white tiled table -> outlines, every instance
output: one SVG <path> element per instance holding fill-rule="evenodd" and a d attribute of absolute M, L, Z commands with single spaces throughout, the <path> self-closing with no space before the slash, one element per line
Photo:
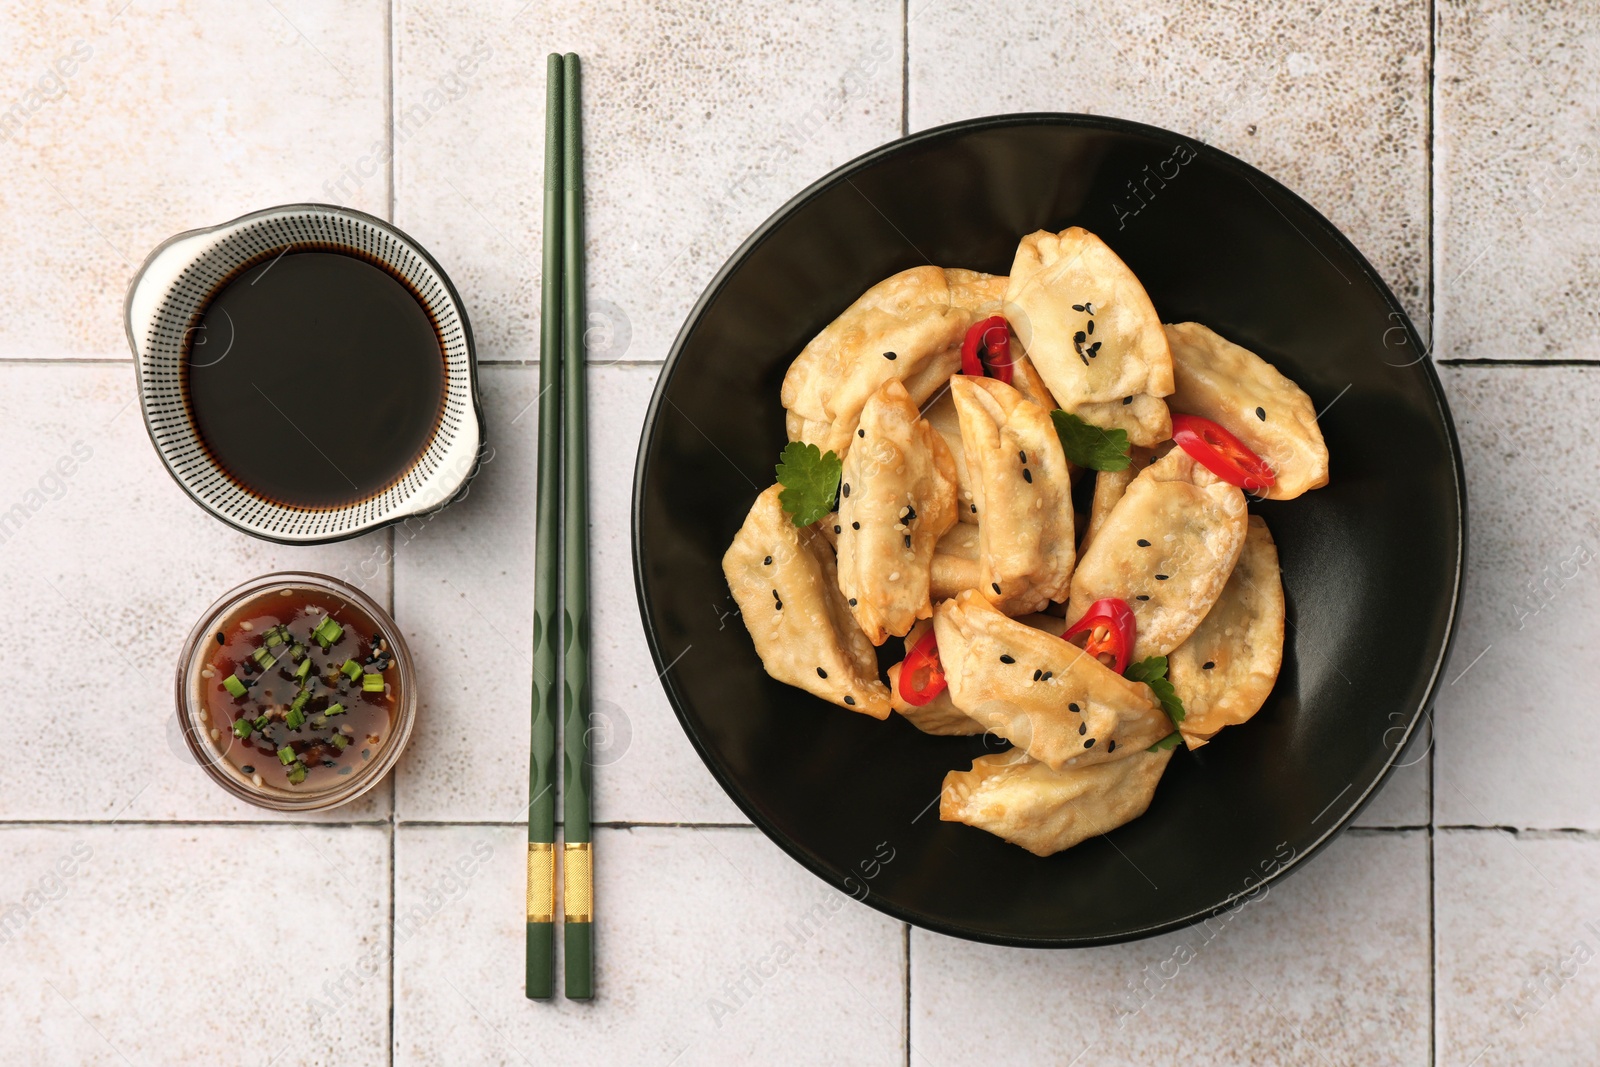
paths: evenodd
<path fill-rule="evenodd" d="M 0 1064 L 1039 1063 L 1600 1063 L 1600 778 L 1595 772 L 1600 373 L 1600 201 L 1596 201 L 1600 3 L 1332 0 L 1311 12 L 1251 3 L 1123 4 L 1108 0 L 818 2 L 736 9 L 722 1 L 106 0 L 63 6 L 0 1 L 0 532 L 0 627 L 11 725 L 0 766 Z M 910 930 L 823 887 L 748 826 L 693 756 L 655 682 L 636 615 L 626 543 L 633 448 L 659 363 L 693 298 L 746 233 L 793 192 L 839 163 L 902 133 L 977 114 L 1034 109 L 1114 113 L 1199 135 L 1275 174 L 1333 218 L 1376 263 L 1432 341 L 1463 441 L 1472 511 L 1468 584 L 1457 647 L 1429 735 L 1354 828 L 1303 874 L 1213 925 L 1113 949 L 1051 954 L 991 948 Z M 125 283 L 145 252 L 170 233 L 292 200 L 336 200 L 392 219 L 436 252 L 469 302 L 495 452 L 467 499 L 420 529 L 311 550 L 269 546 L 211 522 L 165 476 L 141 428 L 120 314 Z M 592 378 L 596 697 L 613 730 L 599 787 L 600 999 L 532 1005 L 521 997 L 521 810 L 525 801 L 543 70 L 549 50 L 578 50 L 586 59 L 591 301 L 612 332 Z M 228 800 L 195 770 L 171 724 L 169 671 L 179 636 L 226 586 L 284 566 L 364 573 L 409 633 L 424 679 L 419 729 L 388 789 L 330 817 L 284 821 Z M 291 920 L 308 900 L 340 920 L 310 939 Z"/>

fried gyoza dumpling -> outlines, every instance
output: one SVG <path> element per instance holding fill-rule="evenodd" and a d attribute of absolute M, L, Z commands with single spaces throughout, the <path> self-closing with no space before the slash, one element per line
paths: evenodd
<path fill-rule="evenodd" d="M 945 777 L 940 803 L 940 820 L 966 824 L 987 831 L 1040 856 L 1048 856 L 1120 826 L 1145 813 L 1173 751 L 1169 749 L 1156 752 L 1136 751 L 1114 761 L 1055 770 L 1014 750 L 977 757 L 969 771 L 950 771 Z"/>
<path fill-rule="evenodd" d="M 1247 526 L 1246 500 L 1241 489 L 1223 482 L 1178 447 L 1137 475 L 1110 513 L 1078 565 L 1071 584 L 1068 618 L 1079 619 L 1094 601 L 1112 596 L 1126 601 L 1136 618 L 1137 628 L 1133 660 L 1166 654 L 1184 642 L 1194 631 L 1219 596 L 1243 548 Z"/>
<path fill-rule="evenodd" d="M 1060 408 L 1098 425 L 1126 429 L 1133 444 L 1151 446 L 1170 436 L 1170 420 L 1160 399 L 1173 391 L 1173 369 L 1166 337 L 1154 308 L 1135 275 L 1105 243 L 1088 231 L 1076 226 L 1055 235 L 1042 230 L 1024 237 L 1018 246 L 1007 288 L 1005 315 Z"/>
<path fill-rule="evenodd" d="M 1245 722 L 1258 711 L 1272 690 L 1281 667 L 1285 628 L 1285 602 L 1276 547 L 1263 518 L 1251 515 L 1243 551 L 1223 591 L 1194 633 L 1169 655 L 1169 677 L 1187 712 L 1179 728 L 1188 748 L 1198 748 L 1224 727 Z"/>
<path fill-rule="evenodd" d="M 936 604 L 965 590 L 978 588 L 980 581 L 979 551 L 980 534 L 978 525 L 959 522 L 939 540 L 930 568 L 930 598 Z"/>
<path fill-rule="evenodd" d="M 970 475 L 961 438 L 959 420 L 950 390 L 946 387 L 923 409 L 923 416 L 944 441 L 951 454 L 955 466 L 957 486 L 958 517 L 961 522 L 975 526 L 979 523 L 979 503 L 976 494 L 979 489 Z"/>
<path fill-rule="evenodd" d="M 839 585 L 861 629 L 875 646 L 891 635 L 904 636 L 917 620 L 931 617 L 929 570 L 937 543 L 956 522 L 956 480 L 954 463 L 941 437 L 922 419 L 901 382 L 891 380 L 874 393 L 862 410 L 856 443 L 844 460 L 837 519 Z"/>
<path fill-rule="evenodd" d="M 1108 761 L 1147 747 L 1170 733 L 1173 727 L 1148 686 L 1121 677 L 1072 643 L 1006 616 L 974 591 L 967 591 L 935 608 L 934 622 L 940 657 L 954 706 L 1000 737 L 1054 768 Z"/>
<path fill-rule="evenodd" d="M 980 590 L 1010 615 L 1042 610 L 1049 601 L 1065 598 L 1075 557 L 1074 515 L 1072 510 L 1070 472 L 1049 412 L 998 380 L 958 375 L 951 382 L 970 476 L 974 479 L 980 512 Z"/>
<path fill-rule="evenodd" d="M 1173 358 L 1176 389 L 1169 400 L 1174 410 L 1208 418 L 1229 430 L 1267 462 L 1275 474 L 1276 483 L 1261 495 L 1271 499 L 1291 499 L 1328 483 L 1329 457 L 1312 401 L 1294 382 L 1256 354 L 1223 338 L 1203 325 L 1191 322 L 1165 326 Z"/>
<path fill-rule="evenodd" d="M 937 735 L 971 735 L 985 733 L 985 728 L 954 706 L 947 687 L 926 704 L 918 706 L 908 703 L 900 694 L 899 681 L 904 664 L 903 660 L 888 669 L 892 708 L 925 733 Z M 933 626 L 930 620 L 920 620 L 905 637 L 905 648 L 907 655 Z"/>
<path fill-rule="evenodd" d="M 878 677 L 875 649 L 855 621 L 838 587 L 834 552 L 816 527 L 797 528 L 780 503 L 781 486 L 774 485 L 759 495 L 723 559 L 725 577 L 766 671 L 775 679 L 803 689 L 826 700 L 882 720 L 891 710 L 888 691 Z"/>
<path fill-rule="evenodd" d="M 1079 558 L 1085 553 L 1112 510 L 1122 497 L 1127 487 L 1142 469 L 1148 466 L 1153 456 L 1151 449 L 1134 446 L 1130 448 L 1130 464 L 1121 471 L 1100 471 L 1096 473 L 1095 488 L 1086 528 L 1078 546 Z"/>
<path fill-rule="evenodd" d="M 974 272 L 926 266 L 901 272 L 873 286 L 809 343 L 791 364 L 782 385 L 781 400 L 787 412 L 786 424 L 790 440 L 802 440 L 844 457 L 852 446 L 862 406 L 888 380 L 900 380 L 918 406 L 934 395 L 960 366 L 960 347 L 968 327 L 996 303 L 995 294 L 1004 280 Z"/>

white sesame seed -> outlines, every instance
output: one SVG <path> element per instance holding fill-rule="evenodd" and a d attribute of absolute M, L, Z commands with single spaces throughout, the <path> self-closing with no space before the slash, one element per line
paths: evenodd
<path fill-rule="evenodd" d="M 240 624 L 242 630 L 247 631 L 253 631 L 253 625 L 250 621 L 245 621 Z"/>
<path fill-rule="evenodd" d="M 212 728 L 210 731 L 210 735 L 213 741 L 218 740 L 220 736 L 220 731 L 216 728 Z"/>
<path fill-rule="evenodd" d="M 256 773 L 251 776 L 251 779 L 254 785 L 258 787 L 262 786 L 263 782 L 260 774 Z"/>
<path fill-rule="evenodd" d="M 198 718 L 203 722 L 208 721 L 209 712 L 206 708 L 203 707 L 198 710 Z"/>
<path fill-rule="evenodd" d="M 210 666 L 202 669 L 202 677 L 209 679 L 215 677 L 215 672 Z"/>
<path fill-rule="evenodd" d="M 891 573 L 888 577 L 888 580 L 892 582 L 897 581 L 901 578 L 900 572 L 896 571 Z"/>

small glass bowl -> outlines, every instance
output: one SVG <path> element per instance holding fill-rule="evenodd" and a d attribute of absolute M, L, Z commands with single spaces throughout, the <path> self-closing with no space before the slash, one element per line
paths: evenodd
<path fill-rule="evenodd" d="M 230 590 L 208 609 L 186 638 L 177 665 L 175 680 L 176 712 L 185 739 L 198 764 L 223 789 L 242 800 L 272 810 L 294 812 L 321 811 L 344 805 L 372 789 L 389 773 L 405 749 L 414 726 L 416 708 L 415 679 L 408 645 L 390 615 L 368 596 L 347 583 L 317 573 L 285 571 L 264 575 Z M 232 730 L 224 730 L 215 741 L 210 734 L 217 724 L 205 721 L 202 672 L 207 662 L 211 639 L 223 623 L 247 604 L 298 590 L 308 590 L 342 599 L 372 620 L 393 653 L 398 680 L 389 734 L 374 758 L 321 789 L 288 789 L 265 783 L 260 785 L 228 760 L 220 745 L 232 741 Z"/>

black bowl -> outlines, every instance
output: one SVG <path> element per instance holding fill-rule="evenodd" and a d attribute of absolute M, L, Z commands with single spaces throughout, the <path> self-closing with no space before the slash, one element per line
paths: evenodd
<path fill-rule="evenodd" d="M 893 916 L 955 937 L 1026 946 L 1076 946 L 1141 938 L 1215 914 L 1298 866 L 1339 832 L 1376 792 L 1432 698 L 1451 638 L 1463 565 L 1465 516 L 1460 452 L 1437 376 L 1407 316 L 1367 261 L 1326 219 L 1279 183 L 1229 155 L 1172 132 L 1124 121 L 1077 115 L 1035 114 L 985 118 L 935 129 L 872 151 L 803 191 L 752 235 L 710 284 L 674 343 L 645 422 L 636 475 L 633 534 L 637 587 L 647 635 L 669 699 L 709 770 L 756 825 L 822 879 Z M 834 707 L 766 676 L 725 584 L 719 561 L 786 442 L 778 386 L 800 347 L 874 282 L 921 263 L 1007 273 L 1021 235 L 1076 224 L 1100 234 L 1141 278 L 1164 321 L 1198 320 L 1273 361 L 1313 397 L 1331 455 L 1331 485 L 1293 501 L 1258 504 L 1279 545 L 1290 614 L 1283 671 L 1263 711 L 1195 753 L 1177 752 L 1146 815 L 1108 835 L 1043 859 L 977 829 L 938 821 L 936 800 L 943 776 L 984 750 L 984 739 L 927 737 L 896 716 L 884 723 Z"/>

